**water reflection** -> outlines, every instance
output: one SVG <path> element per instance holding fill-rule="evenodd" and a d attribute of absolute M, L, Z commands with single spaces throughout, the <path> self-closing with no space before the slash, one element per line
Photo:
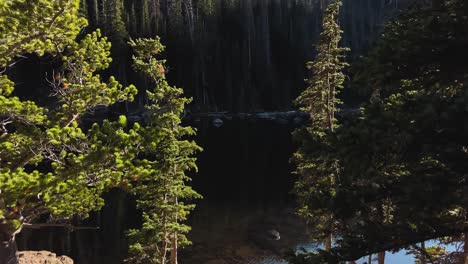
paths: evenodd
<path fill-rule="evenodd" d="M 294 213 L 293 207 L 294 203 L 290 193 L 293 181 L 289 160 L 294 148 L 291 140 L 292 124 L 270 120 L 249 119 L 243 120 L 234 117 L 232 120 L 223 120 L 223 126 L 214 128 L 207 119 L 198 122 L 200 142 L 205 151 L 201 155 L 199 160 L 200 168 L 199 176 L 194 177 L 194 186 L 205 198 L 198 205 L 190 220 L 193 230 L 189 236 L 195 245 L 182 253 L 183 263 L 285 263 L 279 257 L 283 251 L 306 239 L 302 222 Z M 271 234 L 275 232 L 279 233 L 279 240 Z"/>

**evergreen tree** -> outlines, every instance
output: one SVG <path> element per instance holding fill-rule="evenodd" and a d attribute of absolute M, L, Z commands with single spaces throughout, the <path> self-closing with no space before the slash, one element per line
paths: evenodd
<path fill-rule="evenodd" d="M 86 20 L 78 16 L 79 8 L 79 0 L 67 1 L 62 0 L 44 1 L 46 0 L 22 1 L 11 1 L 1 0 L 0 5 L 0 67 L 4 68 L 9 63 L 14 63 L 10 60 L 16 56 L 25 53 L 31 53 L 35 52 L 39 54 L 60 52 L 69 42 L 73 41 L 76 36 L 87 23 Z"/>
<path fill-rule="evenodd" d="M 140 21 L 141 28 L 140 33 L 146 36 L 150 34 L 150 16 L 149 12 L 150 12 L 148 4 L 148 1 L 142 1 L 141 6 L 141 23 Z"/>
<path fill-rule="evenodd" d="M 191 179 L 185 174 L 187 170 L 196 169 L 195 159 L 192 155 L 201 150 L 196 143 L 184 138 L 195 135 L 194 128 L 181 126 L 181 118 L 185 105 L 191 100 L 182 96 L 183 90 L 168 84 L 165 76 L 164 61 L 156 58 L 164 49 L 158 37 L 154 39 L 140 39 L 130 42 L 135 54 L 134 59 L 134 69 L 142 73 L 156 85 L 152 91 L 148 91 L 148 97 L 151 103 L 148 107 L 147 126 L 141 129 L 142 146 L 146 147 L 140 154 L 143 158 L 137 160 L 134 176 L 139 180 L 133 191 L 138 195 L 138 208 L 143 209 L 143 227 L 139 230 L 132 230 L 128 233 L 132 243 L 130 249 L 131 257 L 127 260 L 132 263 L 156 263 L 163 264 L 167 263 L 176 264 L 178 247 L 190 244 L 185 235 L 191 229 L 180 222 L 185 221 L 189 212 L 195 207 L 191 204 L 186 204 L 187 200 L 201 197 L 189 186 L 185 183 Z"/>
<path fill-rule="evenodd" d="M 334 217 L 332 211 L 332 201 L 335 195 L 335 186 L 340 174 L 340 164 L 334 153 L 330 140 L 337 125 L 335 114 L 340 101 L 337 97 L 338 90 L 343 87 L 344 77 L 343 70 L 347 64 L 343 61 L 346 48 L 339 47 L 342 33 L 338 21 L 341 1 L 333 1 L 324 12 L 323 23 L 323 29 L 317 47 L 317 55 L 315 61 L 307 63 L 307 67 L 311 72 L 311 78 L 307 80 L 308 86 L 296 100 L 303 111 L 309 113 L 311 123 L 308 127 L 299 129 L 296 133 L 302 144 L 293 159 L 297 164 L 297 173 L 301 176 L 295 185 L 295 191 L 300 205 L 299 214 L 306 218 L 314 231 L 314 238 L 326 238 L 326 250 L 330 252 L 332 241 L 332 235 L 336 228 Z"/>
<path fill-rule="evenodd" d="M 108 106 L 120 101 L 133 100 L 137 88 L 131 86 L 124 89 L 112 76 L 106 83 L 95 73 L 108 68 L 110 61 L 110 43 L 97 31 L 83 37 L 79 42 L 75 42 L 75 38 L 87 21 L 78 17 L 79 7 L 78 1 L 45 1 L 0 1 L 0 41 L 2 45 L 0 49 L 0 62 L 3 69 L 0 80 L 0 263 L 16 263 L 14 238 L 23 227 L 27 227 L 48 214 L 50 221 L 65 221 L 74 215 L 86 216 L 92 211 L 100 209 L 103 204 L 102 193 L 119 183 L 126 174 L 121 165 L 125 161 L 132 158 L 131 153 L 133 138 L 123 132 L 123 126 L 118 122 L 105 121 L 102 125 L 94 124 L 90 130 L 84 129 L 80 118 L 99 106 Z M 13 94 L 15 84 L 7 77 L 8 69 L 14 65 L 16 57 L 26 53 L 33 53 L 54 55 L 59 66 L 55 68 L 55 73 L 49 80 L 52 96 L 56 102 L 50 107 L 39 106 L 35 101 L 25 101 Z"/>
<path fill-rule="evenodd" d="M 125 46 L 125 41 L 128 37 L 128 33 L 123 18 L 123 0 L 107 0 L 103 2 L 102 12 L 105 14 L 105 21 L 101 21 L 97 26 L 103 28 L 104 32 L 110 39 L 114 45 L 118 45 L 119 50 L 116 51 L 116 55 L 120 55 L 119 52 L 122 47 Z"/>
<path fill-rule="evenodd" d="M 367 58 L 356 76 L 373 94 L 371 102 L 363 105 L 358 115 L 345 118 L 335 131 L 336 135 L 330 142 L 341 166 L 340 180 L 336 186 L 336 194 L 333 198 L 333 215 L 340 226 L 340 238 L 328 258 L 334 261 L 351 260 L 370 254 L 403 248 L 432 239 L 449 236 L 467 237 L 467 210 L 468 206 L 466 149 L 467 121 L 466 117 L 467 65 L 466 53 L 468 21 L 466 0 L 446 1 L 442 7 L 417 9 L 401 15 L 398 19 L 387 26 L 379 42 Z M 465 263 L 468 250 L 464 254 L 465 259 L 460 263 Z"/>

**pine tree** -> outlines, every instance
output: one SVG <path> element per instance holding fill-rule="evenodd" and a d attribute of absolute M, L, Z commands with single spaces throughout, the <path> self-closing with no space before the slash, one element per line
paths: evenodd
<path fill-rule="evenodd" d="M 362 79 L 361 86 L 369 85 L 378 98 L 362 105 L 360 114 L 346 119 L 335 131 L 336 135 L 333 142 L 333 150 L 339 157 L 341 168 L 340 180 L 333 203 L 333 211 L 336 222 L 346 224 L 341 226 L 340 238 L 333 252 L 337 260 L 355 259 L 368 254 L 400 249 L 429 240 L 449 236 L 463 236 L 467 229 L 467 215 L 468 201 L 466 179 L 467 164 L 466 137 L 467 120 L 465 116 L 467 99 L 466 95 L 468 80 L 465 50 L 468 25 L 466 0 L 446 1 L 437 11 L 430 7 L 412 10 L 403 14 L 395 21 L 388 24 L 380 40 L 356 75 Z"/>
<path fill-rule="evenodd" d="M 185 105 L 191 100 L 182 96 L 184 90 L 169 85 L 165 77 L 164 61 L 156 58 L 164 48 L 159 39 L 154 39 L 140 39 L 129 42 L 135 53 L 134 60 L 134 69 L 142 73 L 156 85 L 154 89 L 148 92 L 150 103 L 148 107 L 147 126 L 141 131 L 142 146 L 148 146 L 140 153 L 144 158 L 138 160 L 135 172 L 138 182 L 134 190 L 138 198 L 138 207 L 143 210 L 143 227 L 139 230 L 131 230 L 128 235 L 133 243 L 130 248 L 131 257 L 127 260 L 132 263 L 166 263 L 177 264 L 177 248 L 190 244 L 185 235 L 191 229 L 180 222 L 185 221 L 189 212 L 195 207 L 191 204 L 186 204 L 187 200 L 201 197 L 189 186 L 185 183 L 191 179 L 186 175 L 186 171 L 197 168 L 193 154 L 201 150 L 196 143 L 185 138 L 195 135 L 194 128 L 181 126 L 181 118 Z"/>
<path fill-rule="evenodd" d="M 62 0 L 58 0 L 48 1 L 44 0 L 26 1 L 9 1 L 1 0 L 0 5 L 0 67 L 4 67 L 8 65 L 15 56 L 25 53 L 34 53 L 43 54 L 47 52 L 54 53 L 60 52 L 67 43 L 71 42 L 80 31 L 87 24 L 86 20 L 78 16 L 79 8 L 79 0 L 73 0 L 68 1 Z"/>
<path fill-rule="evenodd" d="M 106 69 L 111 61 L 110 54 L 110 43 L 97 31 L 83 37 L 78 43 L 74 40 L 86 22 L 78 16 L 79 8 L 78 1 L 39 1 L 0 1 L 0 41 L 2 45 L 0 49 L 0 63 L 4 70 L 14 66 L 15 57 L 28 53 L 47 54 L 55 56 L 55 60 L 60 64 L 55 70 L 55 75 L 48 78 L 52 95 L 57 103 L 52 106 L 39 106 L 35 101 L 25 101 L 13 95 L 14 83 L 3 73 L 0 78 L 0 263 L 15 263 L 15 236 L 22 228 L 34 225 L 36 221 L 47 215 L 51 221 L 58 220 L 66 222 L 71 216 L 78 215 L 86 217 L 90 212 L 101 208 L 103 204 L 102 193 L 112 187 L 117 186 L 126 174 L 121 165 L 124 161 L 132 158 L 131 153 L 133 138 L 123 132 L 124 127 L 118 122 L 105 121 L 102 125 L 94 124 L 90 130 L 84 129 L 81 120 L 82 116 L 93 111 L 98 106 L 108 106 L 120 101 L 132 100 L 137 91 L 135 87 L 131 86 L 124 88 L 112 77 L 105 83 L 97 72 Z"/>
<path fill-rule="evenodd" d="M 347 65 L 344 61 L 344 53 L 349 49 L 339 47 L 342 31 L 338 22 L 341 1 L 333 1 L 325 11 L 323 19 L 323 30 L 316 48 L 317 52 L 316 59 L 312 62 L 307 63 L 307 67 L 311 72 L 311 77 L 306 81 L 309 85 L 296 100 L 297 104 L 301 105 L 301 110 L 309 113 L 310 123 L 308 127 L 299 129 L 295 134 L 301 141 L 302 145 L 295 154 L 293 159 L 297 164 L 297 173 L 301 176 L 295 185 L 295 192 L 298 197 L 300 208 L 298 212 L 307 219 L 314 230 L 316 238 L 326 238 L 326 250 L 330 252 L 332 241 L 331 236 L 335 229 L 331 202 L 335 194 L 335 185 L 340 173 L 339 161 L 333 154 L 329 140 L 337 126 L 335 115 L 338 106 L 341 102 L 337 97 L 338 90 L 343 87 L 344 77 L 343 70 Z"/>
<path fill-rule="evenodd" d="M 169 31 L 173 31 L 171 32 L 178 34 L 183 31 L 181 31 L 183 24 L 183 17 L 182 2 L 185 0 L 167 0 L 166 5 L 167 3 L 167 19 L 168 23 Z"/>
<path fill-rule="evenodd" d="M 148 4 L 148 1 L 142 1 L 141 12 L 141 23 L 140 21 L 141 29 L 140 34 L 145 35 L 145 36 L 150 35 L 150 24 L 151 26 L 150 19 L 150 12 Z"/>
<path fill-rule="evenodd" d="M 324 29 L 320 35 L 319 42 L 316 47 L 317 54 L 315 60 L 307 63 L 307 67 L 310 71 L 312 76 L 306 81 L 309 85 L 305 91 L 296 99 L 296 103 L 302 106 L 301 110 L 309 113 L 311 123 L 311 127 L 317 130 L 326 130 L 333 132 L 336 125 L 335 114 L 338 110 L 337 107 L 341 102 L 336 96 L 340 88 L 343 88 L 344 76 L 343 69 L 348 65 L 343 60 L 348 49 L 339 47 L 343 31 L 342 31 L 338 22 L 339 16 L 339 9 L 341 5 L 341 1 L 335 1 L 329 5 L 325 11 L 322 24 Z"/>
<path fill-rule="evenodd" d="M 122 52 L 122 47 L 125 46 L 125 41 L 128 37 L 128 33 L 123 18 L 123 0 L 107 0 L 103 2 L 102 8 L 103 18 L 105 18 L 105 21 L 101 21 L 98 26 L 102 29 L 105 34 L 112 42 L 115 47 L 116 45 L 118 49 L 116 50 L 115 54 L 120 55 L 119 53 Z"/>

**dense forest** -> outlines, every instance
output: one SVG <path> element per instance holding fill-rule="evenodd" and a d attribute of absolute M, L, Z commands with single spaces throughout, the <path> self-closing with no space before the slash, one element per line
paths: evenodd
<path fill-rule="evenodd" d="M 388 252 L 404 251 L 413 258 L 404 263 L 433 264 L 468 264 L 468 49 L 468 2 L 463 0 L 402 1 L 392 0 L 34 0 L 0 0 L 0 264 L 29 263 L 28 257 L 40 263 L 49 263 L 30 252 L 18 251 L 16 239 L 30 229 L 61 228 L 69 245 L 72 232 L 101 228 L 86 225 L 118 226 L 119 234 L 106 233 L 112 239 L 117 237 L 125 249 L 108 262 L 176 264 L 219 263 L 385 263 Z M 292 194 L 295 220 L 283 219 L 295 233 L 289 234 L 271 219 L 247 226 L 247 243 L 238 250 L 224 250 L 222 243 L 212 252 L 198 242 L 213 235 L 201 231 L 192 245 L 191 226 L 198 219 L 196 206 L 202 198 L 218 207 L 204 215 L 207 223 L 218 217 L 214 210 L 240 210 L 227 201 L 247 196 L 242 202 L 259 205 L 260 210 L 268 211 L 260 197 L 268 195 L 270 205 L 282 208 Z M 106 206 L 115 202 L 115 193 L 123 195 L 117 206 L 128 206 L 133 225 L 123 225 L 124 215 L 106 216 L 106 223 L 99 219 Z M 219 235 L 240 233 L 241 228 L 236 228 Z M 218 221 L 227 231 L 229 218 Z M 266 252 L 270 257 L 265 262 L 257 257 Z M 282 135 L 284 142 L 274 142 L 276 133 Z M 196 175 L 199 168 L 206 173 L 205 177 Z M 240 258 L 241 253 L 253 258 Z"/>
<path fill-rule="evenodd" d="M 289 110 L 293 108 L 292 102 L 299 92 L 307 72 L 303 66 L 305 58 L 313 58 L 314 51 L 311 47 L 320 32 L 321 14 L 327 1 L 308 0 L 300 1 L 274 0 L 262 1 L 255 0 L 249 1 L 173 0 L 136 1 L 108 0 L 83 1 L 82 10 L 87 13 L 91 25 L 101 28 L 111 39 L 117 56 L 114 68 L 125 84 L 129 61 L 127 49 L 124 39 L 128 37 L 142 37 L 160 35 L 168 47 L 166 56 L 170 57 L 168 74 L 175 84 L 185 88 L 188 95 L 194 98 L 194 103 L 190 108 L 197 112 L 216 111 L 233 111 L 240 112 Z M 358 0 L 360 1 L 345 1 L 341 15 L 345 31 L 344 41 L 353 51 L 350 56 L 356 57 L 369 47 L 388 18 L 401 6 L 407 5 L 409 1 Z"/>

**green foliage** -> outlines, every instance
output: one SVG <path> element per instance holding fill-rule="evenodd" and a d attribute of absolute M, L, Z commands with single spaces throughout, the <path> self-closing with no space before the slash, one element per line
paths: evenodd
<path fill-rule="evenodd" d="M 411 80 L 415 78 L 423 78 L 425 82 L 433 84 L 437 82 L 442 84 L 451 82 L 467 71 L 465 51 L 466 36 L 468 20 L 466 12 L 465 2 L 458 0 L 453 0 L 444 2 L 444 7 L 437 11 L 430 8 L 415 8 L 404 12 L 396 19 L 388 23 L 377 44 L 363 60 L 354 66 L 356 73 L 354 77 L 354 81 L 358 87 L 368 94 L 377 91 L 382 96 L 387 96 L 400 89 L 402 80 Z"/>
<path fill-rule="evenodd" d="M 452 262 L 444 261 L 444 259 L 448 254 L 448 253 L 444 247 L 440 246 L 431 246 L 433 247 L 428 247 L 426 248 L 424 253 L 417 249 L 409 250 L 408 254 L 413 254 L 415 258 L 415 264 L 421 264 L 422 262 L 423 255 L 426 262 L 427 263 L 440 264 L 447 263 L 454 263 Z"/>
<path fill-rule="evenodd" d="M 345 52 L 350 49 L 338 47 L 343 33 L 338 22 L 339 16 L 339 10 L 342 4 L 341 1 L 333 1 L 325 10 L 322 24 L 324 29 L 320 35 L 318 44 L 316 46 L 317 55 L 314 61 L 307 63 L 307 67 L 310 71 L 312 76 L 306 81 L 309 85 L 296 100 L 296 103 L 302 106 L 301 110 L 310 114 L 313 129 L 329 129 L 333 130 L 335 124 L 334 114 L 337 110 L 337 105 L 342 102 L 336 96 L 339 90 L 343 87 L 344 78 L 343 69 L 348 65 L 343 60 L 345 57 Z"/>
<path fill-rule="evenodd" d="M 467 101 L 468 67 L 464 50 L 467 44 L 468 22 L 466 0 L 446 1 L 441 9 L 426 8 L 413 10 L 387 25 L 380 41 L 360 66 L 355 78 L 371 96 L 370 103 L 362 105 L 360 113 L 356 116 L 345 117 L 333 136 L 327 137 L 328 153 L 333 153 L 333 157 L 340 161 L 340 172 L 335 185 L 334 195 L 327 203 L 340 231 L 340 237 L 332 254 L 339 260 L 352 260 L 362 256 L 387 250 L 397 250 L 430 239 L 464 233 L 468 229 L 467 217 L 468 199 L 466 186 L 467 156 Z M 323 147 L 311 144 L 310 151 L 315 148 L 322 152 Z M 325 192 L 330 188 L 320 188 L 317 192 Z M 316 200 L 311 200 L 307 205 L 314 204 Z M 330 212 L 320 214 L 326 217 Z"/>
<path fill-rule="evenodd" d="M 122 177 L 127 174 L 121 163 L 127 163 L 133 159 L 132 150 L 138 141 L 138 133 L 124 132 L 125 126 L 122 122 L 105 121 L 100 125 L 95 123 L 90 130 L 84 130 L 80 118 L 99 106 L 109 106 L 118 102 L 132 100 L 137 91 L 134 86 L 123 88 L 112 76 L 106 84 L 96 72 L 107 68 L 111 60 L 109 56 L 110 43 L 97 31 L 87 35 L 76 43 L 75 37 L 86 23 L 84 19 L 78 17 L 78 1 L 0 1 L 1 33 L 0 37 L 1 49 L 0 63 L 4 66 L 11 65 L 14 57 L 28 53 L 47 54 L 54 55 L 59 65 L 50 83 L 51 95 L 57 103 L 49 107 L 41 107 L 32 101 L 26 101 L 12 95 L 14 84 L 5 74 L 0 77 L 0 232 L 7 236 L 12 235 L 25 223 L 32 223 L 44 214 L 50 214 L 52 219 L 67 219 L 74 215 L 87 216 L 91 211 L 100 209 L 103 204 L 102 194 L 107 190 L 120 184 Z"/>
<path fill-rule="evenodd" d="M 181 223 L 195 206 L 185 202 L 201 196 L 185 183 L 191 179 L 184 172 L 196 168 L 194 154 L 202 149 L 194 142 L 184 138 L 192 136 L 196 133 L 191 127 L 185 127 L 181 125 L 181 116 L 185 106 L 191 100 L 182 96 L 184 90 L 169 85 L 165 79 L 164 62 L 156 58 L 164 48 L 159 39 L 140 39 L 130 42 L 134 52 L 134 68 L 150 79 L 156 86 L 152 91 L 148 91 L 148 96 L 150 103 L 147 108 L 146 126 L 139 131 L 143 148 L 140 154 L 141 158 L 137 159 L 133 174 L 137 182 L 133 190 L 138 196 L 137 204 L 139 208 L 143 210 L 143 227 L 139 230 L 129 230 L 129 236 L 131 240 L 129 263 L 166 263 L 168 260 L 167 253 L 175 254 L 178 247 L 190 244 L 185 235 L 191 228 Z"/>
<path fill-rule="evenodd" d="M 148 95 L 150 101 L 144 127 L 137 123 L 130 125 L 126 117 L 121 115 L 116 121 L 103 120 L 102 124 L 93 124 L 86 130 L 81 119 L 86 114 L 92 114 L 96 107 L 109 106 L 121 101 L 132 101 L 137 91 L 133 85 L 125 88 L 112 77 L 105 83 L 97 73 L 108 68 L 112 60 L 110 56 L 111 45 L 98 29 L 75 42 L 76 36 L 87 22 L 78 16 L 78 1 L 0 1 L 1 36 L 0 61 L 2 67 L 12 67 L 15 57 L 27 53 L 48 54 L 54 56 L 58 64 L 49 82 L 54 102 L 53 106 L 43 107 L 32 101 L 25 101 L 13 95 L 15 84 L 5 75 L 0 75 L 0 230 L 2 237 L 13 236 L 24 223 L 32 223 L 44 214 L 50 214 L 51 220 L 65 220 L 74 215 L 88 216 L 89 212 L 100 209 L 103 205 L 102 194 L 110 188 L 119 187 L 130 190 L 138 196 L 138 207 L 144 211 L 143 229 L 129 231 L 131 239 L 138 241 L 129 248 L 134 257 L 129 260 L 139 263 L 164 263 L 168 252 L 174 255 L 178 247 L 190 244 L 185 235 L 191 229 L 182 223 L 195 205 L 185 203 L 190 199 L 201 197 L 185 183 L 191 179 L 184 172 L 197 168 L 193 154 L 201 150 L 193 141 L 185 139 L 195 134 L 194 128 L 182 126 L 180 118 L 189 99 L 182 97 L 183 89 L 169 86 L 165 78 L 164 62 L 155 58 L 164 48 L 158 39 L 138 40 L 130 43 L 135 53 L 135 69 L 151 79 L 156 86 Z"/>
<path fill-rule="evenodd" d="M 105 35 L 109 37 L 118 50 L 125 46 L 125 41 L 128 37 L 128 33 L 123 19 L 124 17 L 122 13 L 124 5 L 122 0 L 96 0 L 99 4 L 99 10 L 95 10 L 99 15 L 99 24 L 96 22 L 94 26 L 102 28 Z M 120 54 L 115 54 L 116 56 L 120 56 Z"/>
<path fill-rule="evenodd" d="M 68 48 L 69 54 L 63 57 L 64 63 L 63 72 L 58 74 L 59 80 L 55 85 L 55 91 L 60 94 L 60 102 L 62 105 L 61 114 L 65 114 L 64 121 L 67 117 L 84 114 L 87 111 L 101 105 L 108 105 L 114 102 L 128 100 L 132 102 L 137 91 L 133 85 L 122 89 L 122 85 L 117 82 L 114 77 L 110 77 L 108 83 L 104 83 L 100 81 L 100 76 L 94 72 L 108 68 L 112 60 L 110 57 L 110 44 L 106 38 L 101 38 L 101 32 L 98 30 L 86 36 L 78 43 L 71 44 Z"/>
<path fill-rule="evenodd" d="M 320 250 L 320 249 L 316 252 L 312 252 L 305 249 L 301 249 L 303 250 L 297 252 L 293 251 L 287 252 L 286 256 L 285 256 L 287 260 L 291 263 L 298 264 L 322 264 L 326 263 L 328 264 L 339 263 L 338 259 L 330 252 L 328 252 L 324 250 Z"/>
<path fill-rule="evenodd" d="M 47 52 L 56 54 L 61 52 L 66 45 L 72 42 L 81 29 L 87 24 L 86 20 L 78 16 L 79 8 L 79 0 L 35 0 L 31 1 L 15 0 L 0 0 L 0 66 L 2 67 L 11 62 L 11 59 L 20 54 L 34 52 L 41 55 Z"/>
<path fill-rule="evenodd" d="M 217 1 L 213 0 L 199 0 L 201 1 L 197 1 L 197 6 L 202 13 L 207 16 L 212 15 L 216 12 L 217 6 L 219 4 Z"/>
<path fill-rule="evenodd" d="M 437 240 L 437 244 L 429 247 L 423 247 L 422 243 L 421 247 L 416 245 L 411 247 L 406 254 L 409 255 L 413 255 L 415 259 L 415 264 L 422 264 L 424 259 L 424 263 L 437 264 L 443 264 L 464 263 L 464 240 L 466 236 L 465 234 L 464 236 L 446 237 L 441 238 Z M 446 250 L 449 245 L 453 249 L 450 251 Z"/>
<path fill-rule="evenodd" d="M 302 106 L 301 110 L 308 112 L 310 116 L 310 125 L 305 128 L 299 128 L 295 133 L 295 137 L 301 141 L 301 146 L 294 155 L 293 160 L 297 165 L 296 171 L 300 176 L 294 187 L 294 191 L 298 198 L 299 206 L 298 213 L 307 219 L 314 238 L 320 240 L 332 234 L 336 228 L 333 218 L 333 214 L 330 210 L 332 206 L 332 202 L 336 194 L 335 186 L 340 173 L 339 161 L 336 157 L 334 147 L 331 143 L 334 130 L 337 126 L 335 116 L 340 100 L 336 97 L 338 92 L 343 86 L 344 78 L 343 69 L 347 64 L 343 62 L 344 54 L 348 49 L 339 47 L 342 31 L 338 23 L 339 9 L 342 1 L 333 1 L 325 11 L 323 21 L 323 29 L 317 47 L 317 55 L 315 61 L 307 63 L 307 67 L 311 72 L 312 77 L 306 81 L 309 85 L 295 101 Z"/>

